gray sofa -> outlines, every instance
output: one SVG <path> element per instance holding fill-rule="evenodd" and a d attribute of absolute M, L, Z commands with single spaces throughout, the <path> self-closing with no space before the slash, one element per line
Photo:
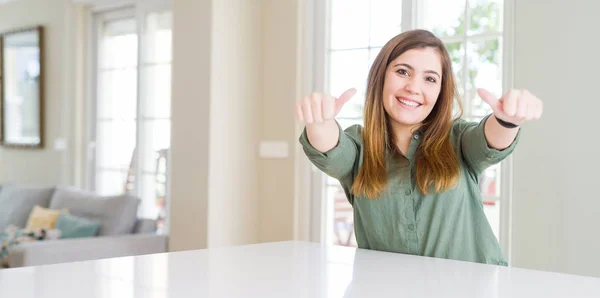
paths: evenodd
<path fill-rule="evenodd" d="M 10 224 L 22 228 L 26 226 L 29 215 L 35 205 L 52 209 L 66 209 L 73 215 L 98 221 L 100 225 L 97 235 L 92 237 L 68 239 L 44 240 L 34 242 L 20 243 L 9 250 L 9 267 L 32 266 L 126 256 L 167 252 L 167 235 L 157 235 L 155 220 L 138 218 L 137 213 L 140 202 L 139 198 L 125 195 L 102 197 L 89 192 L 69 187 L 47 187 L 24 185 L 2 185 L 0 189 L 0 232 L 4 231 Z"/>

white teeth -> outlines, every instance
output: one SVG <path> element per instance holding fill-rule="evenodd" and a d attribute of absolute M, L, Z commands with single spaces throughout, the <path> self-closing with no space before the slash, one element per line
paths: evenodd
<path fill-rule="evenodd" d="M 400 102 L 406 105 L 410 106 L 415 107 L 419 106 L 419 104 L 414 102 L 408 101 L 401 99 L 399 99 Z"/>

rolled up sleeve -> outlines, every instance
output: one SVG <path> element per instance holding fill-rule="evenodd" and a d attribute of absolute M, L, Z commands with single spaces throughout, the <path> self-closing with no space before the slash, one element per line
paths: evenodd
<path fill-rule="evenodd" d="M 359 155 L 359 143 L 356 138 L 360 129 L 360 126 L 354 126 L 347 128 L 344 132 L 338 122 L 338 127 L 340 131 L 339 136 L 339 140 L 336 146 L 330 150 L 323 153 L 314 148 L 309 142 L 305 128 L 299 139 L 300 144 L 301 144 L 306 155 L 313 164 L 327 175 L 340 180 L 351 175 L 358 157 Z"/>
<path fill-rule="evenodd" d="M 460 141 L 463 158 L 466 164 L 477 178 L 489 167 L 502 161 L 511 154 L 512 154 L 519 140 L 521 132 L 519 131 L 515 139 L 510 146 L 504 149 L 500 150 L 490 147 L 485 136 L 485 124 L 491 115 L 487 115 L 481 122 L 463 122 L 461 131 L 462 131 Z"/>

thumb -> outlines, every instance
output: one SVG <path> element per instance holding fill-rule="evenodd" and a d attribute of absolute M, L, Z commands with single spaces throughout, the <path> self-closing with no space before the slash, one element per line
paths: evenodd
<path fill-rule="evenodd" d="M 477 91 L 479 95 L 492 109 L 495 113 L 499 108 L 500 106 L 499 99 L 491 93 L 485 89 L 481 88 L 478 88 Z"/>
<path fill-rule="evenodd" d="M 335 102 L 335 114 L 337 115 L 341 109 L 343 105 L 347 102 L 355 95 L 357 91 L 355 88 L 351 88 L 342 93 Z"/>

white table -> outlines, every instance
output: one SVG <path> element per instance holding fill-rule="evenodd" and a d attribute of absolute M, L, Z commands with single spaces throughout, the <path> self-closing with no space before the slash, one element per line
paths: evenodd
<path fill-rule="evenodd" d="M 73 298 L 88 297 L 150 298 L 243 297 L 359 297 L 508 297 L 514 298 L 549 297 L 600 297 L 600 278 L 595 278 L 510 268 L 455 261 L 340 247 L 328 247 L 313 243 L 297 242 L 281 242 L 226 248 L 190 251 L 62 264 L 0 270 L 0 297 L 38 298 L 55 297 Z"/>

